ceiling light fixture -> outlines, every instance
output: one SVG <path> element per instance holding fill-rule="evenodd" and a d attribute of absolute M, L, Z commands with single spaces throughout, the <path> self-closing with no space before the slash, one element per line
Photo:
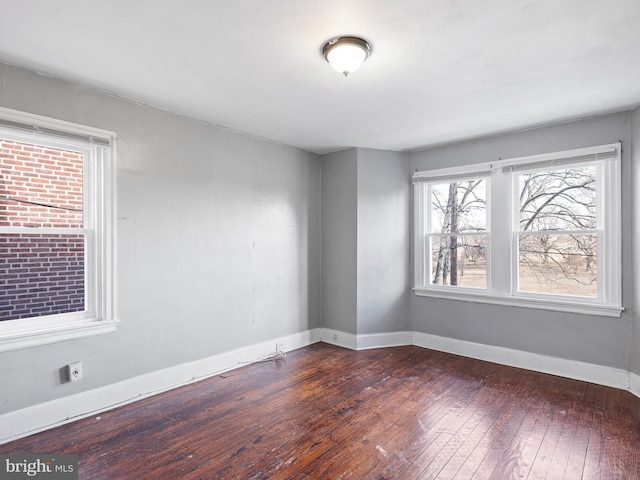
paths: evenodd
<path fill-rule="evenodd" d="M 372 51 L 372 45 L 362 38 L 350 36 L 337 37 L 325 43 L 322 49 L 322 53 L 327 61 L 333 69 L 346 76 L 357 70 L 370 55 Z"/>

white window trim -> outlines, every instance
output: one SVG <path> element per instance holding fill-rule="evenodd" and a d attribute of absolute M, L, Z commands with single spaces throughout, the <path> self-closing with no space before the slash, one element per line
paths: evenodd
<path fill-rule="evenodd" d="M 414 292 L 418 296 L 566 312 L 613 317 L 619 317 L 624 310 L 621 297 L 621 197 L 620 193 L 621 177 L 621 143 L 604 145 L 456 167 L 417 172 L 412 176 L 415 183 L 491 175 L 490 217 L 488 275 L 489 290 L 454 287 L 445 287 L 438 285 L 421 285 L 423 281 L 425 216 L 423 210 L 422 188 L 414 188 Z M 600 247 L 599 253 L 608 272 L 602 276 L 602 300 L 568 296 L 515 292 L 515 279 L 512 279 L 515 250 L 515 233 L 513 226 L 503 220 L 512 214 L 511 201 L 512 190 L 507 186 L 512 184 L 508 171 L 535 167 L 547 167 L 580 162 L 580 157 L 614 153 L 614 158 L 604 161 L 608 164 L 602 170 L 602 189 L 607 195 L 600 197 L 604 199 L 604 209 L 601 216 L 607 219 L 606 236 L 610 244 Z M 496 253 L 505 251 L 510 250 L 510 255 L 499 255 L 504 261 L 497 261 Z M 510 198 L 496 198 L 499 193 Z M 498 183 L 503 183 L 502 187 L 496 188 Z"/>
<path fill-rule="evenodd" d="M 12 320 L 0 321 L 0 352 L 18 349 L 113 332 L 118 324 L 116 313 L 116 191 L 115 144 L 116 134 L 108 131 L 0 107 L 0 126 L 12 138 L 29 143 L 35 141 L 36 136 L 41 136 L 42 143 L 60 148 L 72 146 L 95 154 L 93 165 L 97 171 L 89 172 L 93 182 L 90 189 L 85 188 L 85 194 L 93 195 L 85 204 L 94 209 L 92 217 L 96 223 L 95 227 L 102 234 L 96 239 L 94 258 L 86 258 L 88 275 L 85 280 L 85 289 L 90 289 L 94 293 L 87 301 L 91 307 L 91 311 Z M 53 233 L 51 228 L 37 228 L 32 233 Z M 6 228 L 2 230 L 6 233 L 11 229 Z M 83 229 L 73 229 L 79 232 Z"/>

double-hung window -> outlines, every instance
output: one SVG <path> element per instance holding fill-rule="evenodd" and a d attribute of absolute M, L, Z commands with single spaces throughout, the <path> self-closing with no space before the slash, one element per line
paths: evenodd
<path fill-rule="evenodd" d="M 620 166 L 621 145 L 614 144 L 461 167 L 418 172 L 414 176 L 415 248 L 414 252 L 415 292 L 421 295 L 615 316 L 621 313 Z"/>
<path fill-rule="evenodd" d="M 460 176 L 449 178 L 431 178 L 421 184 L 416 188 L 418 200 L 424 208 L 419 218 L 422 222 L 423 238 L 421 261 L 418 265 L 421 278 L 429 281 L 429 286 L 435 289 L 450 287 L 461 289 L 475 289 L 487 291 L 488 285 L 488 269 L 487 258 L 489 242 L 488 220 L 489 204 L 488 191 L 489 177 L 473 175 L 468 177 Z"/>
<path fill-rule="evenodd" d="M 0 351 L 31 346 L 112 331 L 115 327 L 114 259 L 114 133 L 0 108 Z"/>

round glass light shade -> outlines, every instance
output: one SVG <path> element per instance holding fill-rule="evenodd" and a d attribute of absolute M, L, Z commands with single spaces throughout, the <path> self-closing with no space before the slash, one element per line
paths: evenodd
<path fill-rule="evenodd" d="M 333 69 L 346 76 L 357 70 L 371 53 L 371 47 L 369 43 L 362 39 L 357 37 L 339 37 L 326 43 L 323 48 L 323 53 L 327 61 Z"/>

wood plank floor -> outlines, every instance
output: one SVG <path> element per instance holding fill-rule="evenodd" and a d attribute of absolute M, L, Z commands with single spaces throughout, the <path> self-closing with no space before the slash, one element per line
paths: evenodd
<path fill-rule="evenodd" d="M 290 352 L 284 360 L 255 364 L 1 446 L 0 453 L 36 453 L 79 454 L 81 479 L 95 480 L 144 479 L 434 479 L 640 479 L 640 400 L 628 392 L 474 360 L 415 347 L 399 347 L 356 352 L 321 343 Z"/>

